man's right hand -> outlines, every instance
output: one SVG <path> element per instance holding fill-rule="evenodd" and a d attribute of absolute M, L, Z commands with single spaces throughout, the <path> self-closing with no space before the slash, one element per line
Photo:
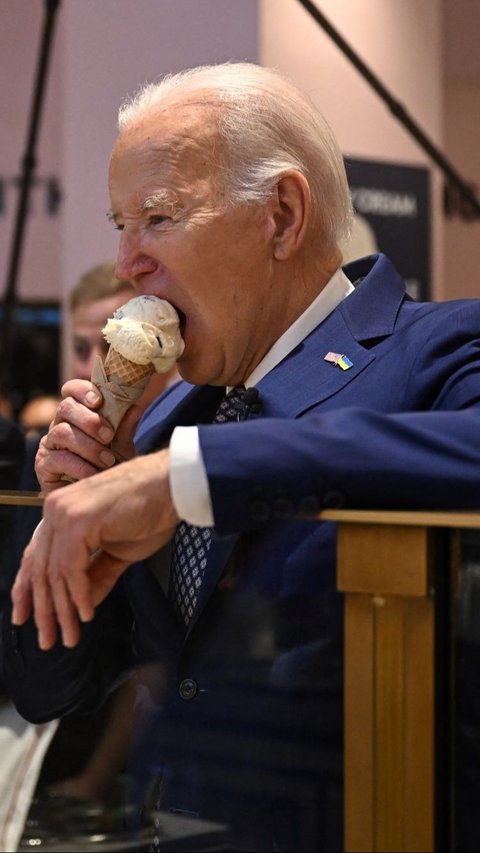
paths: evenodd
<path fill-rule="evenodd" d="M 80 480 L 113 466 L 117 460 L 113 448 L 110 447 L 114 434 L 112 426 L 98 411 L 102 403 L 102 396 L 96 387 L 87 380 L 74 379 L 65 383 L 61 389 L 62 399 L 48 432 L 41 440 L 35 463 L 36 474 L 43 492 L 50 492 L 65 485 L 70 480 Z M 123 445 L 131 445 L 133 456 L 133 431 L 138 420 L 138 416 L 132 424 L 122 424 L 118 433 Z"/>

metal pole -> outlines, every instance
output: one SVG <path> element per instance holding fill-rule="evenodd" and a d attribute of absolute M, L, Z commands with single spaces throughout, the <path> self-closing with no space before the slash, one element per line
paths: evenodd
<path fill-rule="evenodd" d="M 476 215 L 480 217 L 480 202 L 466 182 L 462 179 L 453 166 L 410 116 L 400 102 L 395 99 L 377 77 L 316 6 L 311 0 L 298 0 L 324 30 L 387 105 L 393 115 L 397 118 L 448 178 L 449 183 L 457 187 L 461 194 L 472 208 Z"/>
<path fill-rule="evenodd" d="M 53 39 L 55 16 L 60 4 L 60 0 L 45 0 L 45 13 L 43 31 L 40 46 L 26 148 L 22 160 L 22 168 L 14 229 L 9 261 L 3 307 L 0 371 L 0 387 L 6 390 L 10 384 L 14 323 L 14 309 L 16 302 L 16 288 L 18 279 L 28 211 L 28 203 L 36 166 L 36 148 L 46 85 L 47 75 Z"/>

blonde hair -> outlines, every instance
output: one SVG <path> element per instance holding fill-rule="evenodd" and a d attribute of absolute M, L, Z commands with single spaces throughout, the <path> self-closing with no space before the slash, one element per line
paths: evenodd
<path fill-rule="evenodd" d="M 309 182 L 313 207 L 313 228 L 326 244 L 335 245 L 349 234 L 352 218 L 352 207 L 342 154 L 331 130 L 323 116 L 306 95 L 275 70 L 248 63 L 227 63 L 210 66 L 202 66 L 166 76 L 157 82 L 144 85 L 119 108 L 118 123 L 120 132 L 157 107 L 175 104 L 202 105 L 216 111 L 216 120 L 223 151 L 217 154 L 231 203 L 261 203 L 266 201 L 282 174 L 292 169 L 300 171 Z"/>
<path fill-rule="evenodd" d="M 130 281 L 126 280 L 119 280 L 115 274 L 116 264 L 113 262 L 104 262 L 90 269 L 82 275 L 73 289 L 70 294 L 70 309 L 75 310 L 80 304 L 89 304 L 118 294 L 124 291 L 129 291 L 133 293 L 134 289 Z"/>

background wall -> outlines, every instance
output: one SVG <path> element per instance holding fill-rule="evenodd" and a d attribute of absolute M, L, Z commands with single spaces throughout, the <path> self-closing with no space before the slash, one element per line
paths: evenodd
<path fill-rule="evenodd" d="M 428 159 L 375 92 L 308 12 L 295 0 L 262 0 L 261 59 L 266 64 L 276 65 L 301 85 L 323 111 L 338 136 L 344 155 L 421 166 L 428 165 Z M 443 117 L 442 86 L 442 8 L 436 0 L 317 0 L 318 7 L 394 97 L 405 107 L 437 145 L 442 145 Z M 443 293 L 441 250 L 443 221 L 439 204 L 440 182 L 438 174 L 432 174 L 432 282 L 435 295 Z"/>
<path fill-rule="evenodd" d="M 40 0 L 0 0 L 0 179 L 4 188 L 4 203 L 0 212 L 0 295 L 4 292 L 18 192 L 12 182 L 21 170 L 21 159 L 24 153 L 27 139 L 27 119 L 29 120 L 40 35 L 42 29 L 44 5 Z M 19 280 L 19 292 L 22 297 L 58 300 L 61 282 L 58 265 L 61 236 L 61 217 L 48 215 L 45 210 L 45 192 L 43 186 L 33 190 L 24 247 L 24 251 Z M 62 141 L 63 109 L 61 83 L 62 75 L 62 17 L 55 41 L 37 150 L 37 175 L 41 178 L 56 176 L 64 183 L 62 171 Z"/>
<path fill-rule="evenodd" d="M 109 207 L 106 178 L 109 154 L 116 134 L 116 111 L 123 99 L 144 81 L 155 79 L 163 73 L 201 64 L 237 58 L 255 61 L 258 57 L 257 0 L 138 0 L 64 0 L 62 11 L 64 28 L 63 49 L 63 173 L 69 196 L 64 215 L 61 265 L 67 282 L 73 281 L 80 271 L 106 257 L 114 257 L 118 236 L 105 220 L 105 212 Z"/>
<path fill-rule="evenodd" d="M 423 152 L 297 0 L 61 0 L 38 154 L 38 175 L 57 177 L 63 189 L 63 201 L 58 216 L 47 215 L 43 187 L 34 190 L 18 292 L 22 299 L 65 299 L 79 275 L 89 266 L 114 256 L 117 237 L 103 216 L 108 206 L 106 187 L 107 160 L 115 132 L 115 114 L 120 101 L 141 82 L 187 66 L 230 59 L 246 59 L 276 66 L 312 95 L 334 128 L 346 155 L 430 167 Z M 479 0 L 314 0 L 325 15 L 440 148 L 444 148 L 464 177 L 480 181 L 479 142 L 480 128 L 480 75 L 476 36 L 480 15 Z M 0 0 L 0 177 L 4 177 L 4 210 L 0 212 L 0 294 L 4 290 L 16 192 L 10 180 L 18 173 L 23 150 L 44 8 L 44 0 Z M 478 223 L 444 218 L 442 206 L 443 177 L 432 166 L 432 262 L 434 295 L 438 298 L 480 294 L 477 283 Z"/>
<path fill-rule="evenodd" d="M 116 111 L 124 97 L 144 81 L 187 66 L 236 58 L 256 61 L 258 57 L 257 0 L 69 0 L 62 0 L 59 8 L 44 115 L 39 142 L 38 172 L 58 174 L 65 194 L 59 218 L 47 218 L 38 207 L 36 189 L 28 229 L 28 243 L 19 283 L 19 295 L 23 298 L 56 297 L 71 286 L 86 268 L 115 254 L 116 238 L 104 215 L 109 206 L 106 184 L 108 158 L 116 128 Z M 22 156 L 44 9 L 43 0 L 0 0 L 0 67 L 1 71 L 0 106 L 2 133 L 0 141 L 0 174 L 17 174 Z M 0 293 L 4 287 L 8 241 L 13 225 L 14 191 L 10 191 L 7 214 L 0 218 Z"/>
<path fill-rule="evenodd" d="M 443 0 L 444 28 L 444 117 L 445 149 L 452 162 L 459 164 L 463 177 L 473 183 L 478 197 L 480 193 L 480 54 L 478 41 L 480 29 L 480 3 L 476 0 Z M 445 220 L 443 252 L 444 266 L 445 290 L 454 295 L 480 298 L 480 219 L 465 219 L 457 215 Z"/>

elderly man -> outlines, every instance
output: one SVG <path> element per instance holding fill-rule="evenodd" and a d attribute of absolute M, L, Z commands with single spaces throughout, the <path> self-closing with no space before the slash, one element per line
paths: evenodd
<path fill-rule="evenodd" d="M 22 713 L 36 720 L 95 706 L 133 665 L 139 666 L 141 723 L 136 755 L 140 798 L 156 778 L 154 805 L 227 824 L 235 850 L 332 850 L 342 845 L 342 605 L 335 591 L 335 530 L 312 519 L 322 506 L 480 506 L 480 305 L 476 303 L 416 304 L 406 295 L 404 284 L 385 256 L 370 256 L 342 269 L 338 242 L 349 228 L 351 209 L 341 154 L 329 129 L 309 100 L 275 72 L 244 63 L 191 70 L 146 87 L 122 109 L 110 164 L 111 218 L 121 233 L 117 272 L 139 291 L 169 300 L 179 312 L 185 349 L 177 365 L 184 380 L 148 411 L 136 435 L 136 457 L 112 467 L 112 428 L 97 412 L 100 397 L 88 382 L 68 381 L 55 422 L 40 449 L 36 468 L 46 496 L 43 525 L 27 549 L 13 592 L 13 627 L 5 629 L 5 677 Z M 136 416 L 127 414 L 114 440 L 133 457 L 132 431 Z M 125 644 L 111 647 L 109 625 L 125 625 Z M 65 488 L 62 474 L 81 480 Z M 170 556 L 159 550 L 174 537 Z"/>

